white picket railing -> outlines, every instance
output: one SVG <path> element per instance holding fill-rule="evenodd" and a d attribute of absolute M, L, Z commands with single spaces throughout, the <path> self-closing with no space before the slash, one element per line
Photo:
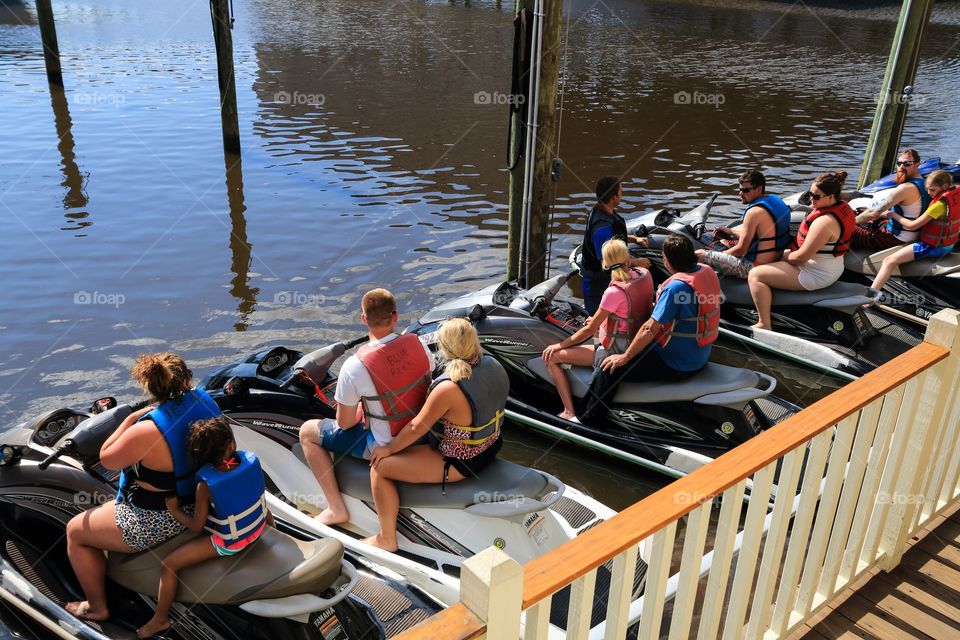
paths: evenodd
<path fill-rule="evenodd" d="M 946 310 L 932 317 L 923 343 L 585 533 L 522 567 L 494 546 L 463 563 L 460 602 L 400 636 L 403 640 L 424 639 L 513 638 L 542 639 L 555 634 L 550 625 L 551 595 L 570 585 L 570 604 L 565 627 L 567 638 L 619 639 L 638 626 L 640 638 L 781 638 L 794 631 L 875 566 L 889 571 L 898 564 L 909 539 L 960 498 L 960 419 L 960 311 Z M 597 568 L 612 559 L 613 567 L 604 623 L 590 629 Z M 638 545 L 643 540 L 650 544 L 644 597 L 630 603 Z M 722 499 L 710 549 L 711 565 L 705 578 L 700 578 L 714 498 Z M 772 504 L 752 499 L 743 514 L 746 480 L 752 480 L 752 496 L 773 495 Z M 667 602 L 665 586 L 679 557 L 675 597 Z M 679 540 L 676 527 L 685 518 L 685 531 Z"/>

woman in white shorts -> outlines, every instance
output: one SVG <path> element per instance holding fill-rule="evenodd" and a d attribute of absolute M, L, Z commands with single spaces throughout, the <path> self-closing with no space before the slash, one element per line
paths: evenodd
<path fill-rule="evenodd" d="M 856 214 L 848 204 L 841 199 L 841 190 L 847 174 L 843 171 L 836 173 L 823 173 L 815 179 L 809 191 L 811 202 L 814 207 L 801 224 L 796 240 L 790 251 L 785 251 L 781 261 L 755 267 L 749 272 L 748 282 L 758 315 L 758 321 L 752 328 L 772 330 L 771 311 L 773 289 L 800 291 L 804 290 L 811 291 L 828 287 L 839 279 L 843 271 L 843 256 L 848 251 L 851 236 L 856 225 Z"/>

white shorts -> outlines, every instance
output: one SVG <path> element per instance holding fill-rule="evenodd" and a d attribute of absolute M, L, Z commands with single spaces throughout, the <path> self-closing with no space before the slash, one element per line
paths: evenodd
<path fill-rule="evenodd" d="M 820 254 L 808 261 L 804 265 L 800 266 L 799 283 L 805 290 L 810 291 L 821 289 L 829 286 L 836 282 L 842 274 L 844 269 L 844 262 L 842 257 Z"/>

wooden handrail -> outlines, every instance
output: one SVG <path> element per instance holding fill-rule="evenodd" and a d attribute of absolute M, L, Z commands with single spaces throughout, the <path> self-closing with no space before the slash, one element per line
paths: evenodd
<path fill-rule="evenodd" d="M 394 638 L 394 640 L 472 640 L 483 635 L 487 625 L 462 603 L 456 603 L 432 616 Z"/>
<path fill-rule="evenodd" d="M 842 394 L 834 393 L 812 405 L 719 457 L 708 466 L 702 467 L 630 507 L 603 523 L 524 565 L 523 609 L 527 609 L 670 523 L 679 519 L 704 502 L 710 500 L 738 482 L 771 463 L 948 356 L 950 350 L 930 343 L 923 342 L 879 368 L 846 385 Z"/>

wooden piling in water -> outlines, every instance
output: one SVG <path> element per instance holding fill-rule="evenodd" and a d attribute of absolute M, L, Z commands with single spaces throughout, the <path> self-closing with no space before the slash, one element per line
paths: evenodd
<path fill-rule="evenodd" d="M 550 200 L 552 166 L 556 144 L 556 108 L 558 88 L 560 43 L 563 3 L 558 1 L 544 1 L 543 6 L 544 16 L 543 20 L 538 97 L 537 138 L 534 160 L 532 199 L 528 227 L 525 284 L 528 288 L 544 280 L 546 264 L 548 228 L 550 221 Z"/>
<path fill-rule="evenodd" d="M 525 124 L 525 114 L 530 105 L 525 103 L 513 106 L 510 122 L 510 145 L 508 151 L 507 162 L 510 172 L 508 195 L 509 210 L 508 219 L 508 253 L 507 280 L 515 280 L 519 275 L 519 256 L 521 232 L 521 221 L 523 205 L 524 175 L 523 132 Z M 512 87 L 514 99 L 520 95 L 524 95 L 523 88 L 528 85 L 529 63 L 524 54 L 527 50 L 527 31 L 522 23 L 518 27 L 520 34 L 513 56 L 520 56 L 521 69 L 515 71 L 518 86 Z M 532 9 L 532 0 L 516 0 L 516 20 L 520 20 L 521 11 Z"/>
<path fill-rule="evenodd" d="M 37 19 L 39 24 L 47 76 L 49 82 L 63 88 L 63 82 L 58 43 L 53 12 L 50 0 L 36 0 Z"/>
<path fill-rule="evenodd" d="M 924 32 L 932 10 L 933 0 L 904 0 L 894 38 L 881 89 L 877 96 L 877 108 L 872 126 L 859 181 L 858 188 L 870 183 L 891 172 L 898 153 L 909 103 L 916 95 L 913 90 L 919 59 L 919 54 Z"/>
<path fill-rule="evenodd" d="M 232 23 L 230 15 L 228 0 L 210 0 L 210 6 L 214 37 L 216 48 L 224 149 L 229 152 L 240 154 L 240 141 L 232 45 Z"/>

